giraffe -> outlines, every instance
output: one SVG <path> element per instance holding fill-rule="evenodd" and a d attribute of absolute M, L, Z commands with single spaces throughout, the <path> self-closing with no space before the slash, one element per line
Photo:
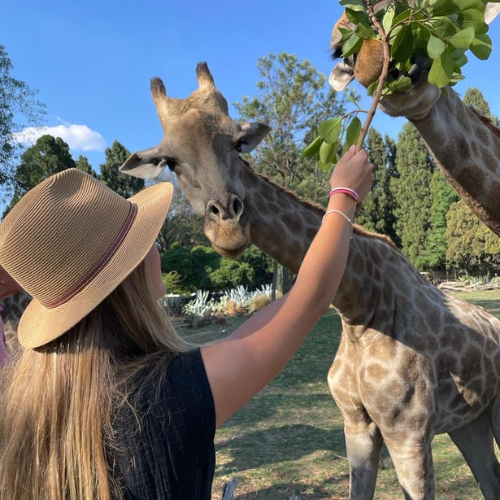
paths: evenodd
<path fill-rule="evenodd" d="M 479 483 L 485 499 L 500 499 L 500 465 L 494 453 L 494 440 L 500 444 L 500 321 L 483 310 L 448 295 L 426 281 L 386 237 L 367 232 L 355 226 L 345 273 L 333 302 L 342 319 L 343 329 L 340 345 L 328 376 L 330 388 L 343 416 L 350 471 L 350 496 L 352 500 L 374 498 L 379 452 L 384 440 L 390 452 L 407 500 L 434 499 L 434 475 L 431 448 L 433 435 L 448 432 L 461 451 Z M 269 127 L 258 123 L 237 123 L 229 118 L 226 100 L 217 89 L 206 64 L 201 62 L 197 68 L 199 88 L 186 99 L 169 99 L 161 79 L 152 79 L 152 94 L 165 135 L 159 146 L 132 154 L 121 168 L 126 173 L 145 178 L 157 175 L 167 166 L 175 172 L 196 213 L 204 218 L 205 233 L 216 250 L 225 256 L 236 257 L 250 244 L 254 244 L 293 272 L 297 272 L 306 252 L 320 225 L 324 209 L 302 199 L 254 172 L 239 152 L 253 150 L 269 131 Z"/>
<path fill-rule="evenodd" d="M 1 315 L 8 351 L 12 352 L 18 348 L 19 346 L 17 339 L 17 329 L 21 316 L 31 300 L 31 296 L 26 291 L 18 291 L 0 300 Z"/>
<path fill-rule="evenodd" d="M 425 61 L 416 61 L 413 76 L 415 87 L 407 92 L 400 92 L 382 99 L 380 107 L 383 111 L 394 117 L 403 116 L 413 123 L 426 143 L 435 161 L 451 184 L 476 215 L 494 232 L 500 236 L 500 199 L 498 195 L 500 191 L 500 130 L 493 125 L 490 120 L 481 116 L 463 103 L 458 94 L 452 89 L 448 87 L 448 96 L 427 81 L 427 72 L 418 69 Z M 356 57 L 351 56 L 335 66 L 329 77 L 330 85 L 336 90 L 341 91 L 356 77 L 365 87 L 377 79 L 381 72 L 383 57 L 381 44 L 377 39 L 364 42 L 361 50 Z M 354 27 L 344 13 L 333 28 L 330 45 L 335 59 L 341 56 L 341 33 L 338 28 Z M 495 3 L 486 4 L 485 21 L 489 24 L 494 20 L 500 11 L 500 4 Z M 388 0 L 377 3 L 376 9 L 388 5 Z"/>

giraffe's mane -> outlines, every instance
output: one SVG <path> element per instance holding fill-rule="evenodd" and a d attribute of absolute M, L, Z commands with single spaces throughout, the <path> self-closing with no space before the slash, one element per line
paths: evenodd
<path fill-rule="evenodd" d="M 323 216 L 325 212 L 324 207 L 317 203 L 303 198 L 294 192 L 287 189 L 274 182 L 267 176 L 263 174 L 257 173 L 253 170 L 251 165 L 248 161 L 244 160 L 243 161 L 249 169 L 267 183 L 284 194 L 300 204 L 307 209 L 316 212 L 319 216 Z M 394 243 L 391 238 L 385 235 L 369 231 L 354 223 L 353 227 L 354 233 L 359 236 L 365 237 L 378 240 L 386 244 L 399 253 L 404 256 Z"/>
<path fill-rule="evenodd" d="M 491 132 L 499 138 L 500 138 L 500 128 L 494 125 L 493 121 L 489 118 L 481 114 L 475 109 L 471 106 L 470 108 L 479 118 L 491 131 Z"/>

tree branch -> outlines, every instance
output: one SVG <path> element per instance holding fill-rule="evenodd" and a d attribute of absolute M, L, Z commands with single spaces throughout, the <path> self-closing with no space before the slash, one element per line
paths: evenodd
<path fill-rule="evenodd" d="M 383 48 L 383 67 L 376 90 L 374 94 L 372 104 L 364 124 L 356 147 L 358 152 L 362 147 L 382 95 L 383 87 L 387 79 L 390 60 L 390 47 L 388 38 L 381 24 L 377 18 L 370 0 L 364 0 L 367 7 L 367 12 L 372 23 L 375 27 L 380 35 Z"/>

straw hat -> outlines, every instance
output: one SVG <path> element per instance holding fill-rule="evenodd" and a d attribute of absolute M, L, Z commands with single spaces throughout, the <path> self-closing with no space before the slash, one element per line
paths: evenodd
<path fill-rule="evenodd" d="M 68 169 L 47 179 L 26 194 L 16 205 L 0 225 L 0 265 L 34 298 L 21 318 L 18 330 L 19 341 L 24 347 L 33 348 L 41 346 L 60 336 L 76 324 L 109 295 L 144 259 L 154 242 L 168 212 L 174 187 L 168 183 L 160 183 L 146 189 L 126 200 L 91 176 L 76 169 Z"/>

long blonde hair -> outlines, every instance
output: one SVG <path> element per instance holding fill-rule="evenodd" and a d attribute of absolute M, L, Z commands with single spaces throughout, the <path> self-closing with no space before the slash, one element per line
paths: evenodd
<path fill-rule="evenodd" d="M 1 373 L 0 436 L 0 500 L 114 500 L 122 497 L 120 486 L 115 479 L 106 458 L 109 447 L 113 447 L 112 414 L 117 405 L 127 401 L 135 374 L 144 367 L 152 366 L 150 381 L 157 380 L 174 354 L 190 350 L 191 346 L 176 334 L 165 312 L 159 307 L 149 291 L 143 262 L 109 297 L 66 334 L 43 347 L 33 350 L 19 350 L 12 361 Z"/>

